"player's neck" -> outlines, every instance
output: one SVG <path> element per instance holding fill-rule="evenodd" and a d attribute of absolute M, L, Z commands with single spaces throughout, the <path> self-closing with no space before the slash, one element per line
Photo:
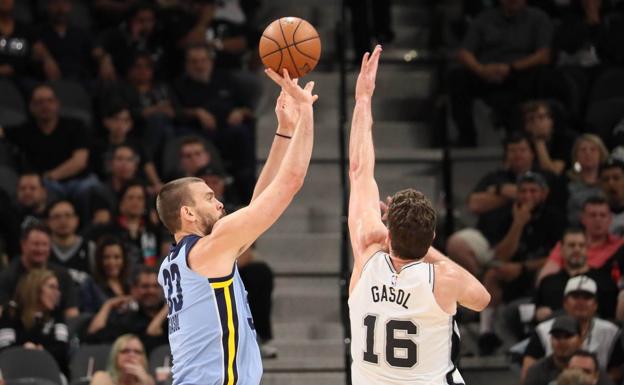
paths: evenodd
<path fill-rule="evenodd" d="M 415 261 L 411 260 L 405 260 L 391 254 L 389 254 L 393 266 L 396 272 L 400 272 L 404 266 Z"/>

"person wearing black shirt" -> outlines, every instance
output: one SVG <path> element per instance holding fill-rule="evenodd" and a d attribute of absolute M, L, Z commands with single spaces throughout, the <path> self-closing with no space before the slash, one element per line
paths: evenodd
<path fill-rule="evenodd" d="M 181 133 L 193 133 L 198 134 L 215 143 L 229 166 L 228 171 L 235 178 L 235 185 L 243 202 L 248 202 L 251 197 L 255 180 L 255 136 L 252 112 L 240 97 L 241 93 L 234 82 L 224 73 L 213 73 L 214 63 L 211 50 L 205 46 L 191 46 L 186 52 L 186 72 L 184 76 L 176 81 L 173 86 L 174 103 L 177 108 L 177 116 Z"/>
<path fill-rule="evenodd" d="M 85 82 L 93 77 L 93 61 L 92 57 L 93 46 L 91 37 L 88 31 L 70 25 L 69 18 L 73 6 L 71 0 L 49 0 L 47 3 L 47 9 L 48 23 L 41 27 L 38 34 L 40 40 L 47 48 L 58 64 L 60 69 L 61 75 L 64 79 L 71 79 Z"/>
<path fill-rule="evenodd" d="M 570 228 L 564 232 L 561 242 L 561 251 L 564 261 L 563 269 L 542 279 L 537 287 L 534 299 L 536 310 L 535 319 L 539 322 L 551 317 L 553 313 L 562 311 L 563 304 L 564 290 L 569 278 L 578 275 L 586 275 L 598 283 L 598 314 L 605 319 L 614 319 L 618 289 L 610 274 L 610 269 L 591 269 L 587 264 L 587 248 L 585 232 L 579 228 Z"/>
<path fill-rule="evenodd" d="M 94 251 L 94 245 L 87 239 L 77 234 L 79 224 L 79 220 L 72 202 L 67 200 L 57 200 L 49 205 L 47 209 L 47 222 L 50 228 L 52 237 L 52 243 L 50 261 L 67 268 L 75 283 L 79 286 L 89 277 Z"/>
<path fill-rule="evenodd" d="M 624 236 L 624 161 L 613 158 L 610 159 L 601 166 L 599 174 L 600 175 L 601 187 L 609 203 L 610 208 L 613 215 L 613 220 L 610 227 L 610 232 L 619 236 Z"/>
<path fill-rule="evenodd" d="M 20 231 L 26 228 L 30 224 L 36 222 L 40 222 L 44 220 L 48 197 L 47 191 L 39 174 L 32 172 L 24 172 L 19 178 L 17 188 L 17 200 L 16 205 L 17 219 Z"/>
<path fill-rule="evenodd" d="M 8 127 L 4 133 L 7 139 L 18 147 L 25 156 L 25 163 L 31 169 L 43 175 L 45 184 L 47 189 L 61 196 L 67 197 L 75 201 L 79 206 L 81 214 L 86 213 L 89 204 L 83 199 L 89 190 L 98 184 L 97 178 L 89 172 L 88 165 L 89 152 L 87 141 L 86 129 L 80 121 L 59 116 L 60 103 L 52 87 L 45 84 L 40 84 L 32 92 L 30 103 L 30 110 L 33 120 L 16 127 Z"/>
<path fill-rule="evenodd" d="M 131 333 L 139 336 L 148 352 L 154 348 L 168 342 L 168 321 L 167 317 L 168 309 L 163 297 L 163 292 L 157 280 L 157 271 L 144 265 L 136 272 L 132 287 L 132 296 L 120 297 L 115 297 L 106 301 L 92 320 L 88 328 L 87 334 L 84 339 L 87 343 L 109 343 L 115 340 L 121 334 Z"/>
<path fill-rule="evenodd" d="M 58 280 L 61 295 L 58 307 L 64 314 L 65 318 L 72 318 L 79 315 L 77 295 L 75 289 L 73 281 L 67 270 L 60 266 L 48 262 L 51 248 L 50 232 L 47 226 L 40 223 L 36 223 L 28 226 L 22 233 L 21 240 L 22 255 L 18 258 L 14 258 L 10 264 L 0 275 L 0 304 L 5 304 L 9 301 L 16 289 L 19 279 L 32 270 L 44 268 L 51 270 L 55 275 Z"/>
<path fill-rule="evenodd" d="M 61 314 L 55 310 L 60 294 L 60 288 L 59 281 L 53 271 L 42 269 L 33 269 L 20 280 L 15 293 L 15 301 L 3 311 L 0 320 L 0 349 L 12 346 L 21 346 L 27 349 L 46 350 L 53 356 L 64 374 L 68 376 L 69 346 L 69 334 L 68 329 Z"/>

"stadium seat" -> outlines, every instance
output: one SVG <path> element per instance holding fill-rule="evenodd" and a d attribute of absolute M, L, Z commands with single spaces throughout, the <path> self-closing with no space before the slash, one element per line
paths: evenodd
<path fill-rule="evenodd" d="M 153 350 L 150 354 L 149 359 L 149 370 L 152 375 L 157 379 L 156 370 L 158 367 L 169 366 L 171 365 L 171 354 L 169 345 L 161 345 Z M 162 385 L 171 384 L 172 379 L 169 377 L 168 381 L 158 382 L 158 384 Z"/>
<path fill-rule="evenodd" d="M 20 347 L 12 347 L 5 350 L 0 353 L 0 369 L 5 380 L 12 380 L 28 378 L 34 378 L 36 382 L 42 379 L 58 385 L 62 385 L 63 383 L 58 365 L 52 355 L 44 350 L 37 350 L 27 349 Z"/>
<path fill-rule="evenodd" d="M 97 371 L 106 369 L 111 348 L 111 345 L 107 344 L 95 345 L 86 345 L 82 344 L 72 357 L 70 364 L 70 373 L 72 381 L 88 379 Z"/>
<path fill-rule="evenodd" d="M 16 20 L 25 24 L 32 24 L 33 18 L 32 12 L 29 6 L 29 1 L 15 1 L 14 6 L 13 14 Z"/>
<path fill-rule="evenodd" d="M 14 199 L 16 196 L 16 188 L 18 180 L 18 176 L 14 169 L 6 165 L 0 164 L 0 189 L 2 189 L 9 194 L 10 197 Z M 3 146 L 0 146 L 0 151 L 3 151 Z"/>
<path fill-rule="evenodd" d="M 597 134 L 604 140 L 608 147 L 613 147 L 612 139 L 613 135 L 613 130 L 618 122 L 624 118 L 624 97 L 621 98 L 596 101 L 590 104 L 588 107 L 585 119 L 587 126 L 587 131 Z"/>
<path fill-rule="evenodd" d="M 606 71 L 599 76 L 595 81 L 590 92 L 589 99 L 590 104 L 598 101 L 616 98 L 624 98 L 624 69 L 614 68 Z"/>
<path fill-rule="evenodd" d="M 66 321 L 70 338 L 76 336 L 80 336 L 82 332 L 84 332 L 88 324 L 91 320 L 95 314 L 89 313 L 80 313 L 80 315 L 76 317 L 71 318 Z"/>
<path fill-rule="evenodd" d="M 81 120 L 91 130 L 92 116 L 92 107 L 91 98 L 81 84 L 77 82 L 68 80 L 59 80 L 51 82 L 51 84 L 61 102 L 60 116 L 69 117 Z"/>
<path fill-rule="evenodd" d="M 26 108 L 23 96 L 16 86 L 9 80 L 0 78 L 0 98 L 0 125 L 7 126 L 16 125 L 22 123 L 26 120 L 27 116 Z"/>

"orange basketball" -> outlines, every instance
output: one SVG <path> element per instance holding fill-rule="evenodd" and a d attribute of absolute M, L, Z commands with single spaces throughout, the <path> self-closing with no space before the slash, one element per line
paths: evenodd
<path fill-rule="evenodd" d="M 317 31 L 311 24 L 301 18 L 293 17 L 285 17 L 274 21 L 265 29 L 259 43 L 259 52 L 261 59 L 265 66 L 270 68 L 282 76 L 282 68 L 287 69 L 291 78 L 300 78 L 314 69 L 318 62 L 321 52 L 321 42 Z"/>

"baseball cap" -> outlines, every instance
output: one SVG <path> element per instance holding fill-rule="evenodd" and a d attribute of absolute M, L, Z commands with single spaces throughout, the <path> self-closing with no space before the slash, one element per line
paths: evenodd
<path fill-rule="evenodd" d="M 534 183 L 538 185 L 543 188 L 548 188 L 548 184 L 545 178 L 539 173 L 532 171 L 527 171 L 527 172 L 520 174 L 517 179 L 516 183 L 519 185 L 522 183 Z"/>
<path fill-rule="evenodd" d="M 580 326 L 578 322 L 574 317 L 568 315 L 564 315 L 557 317 L 554 321 L 550 330 L 550 335 L 559 332 L 563 332 L 568 333 L 572 335 L 576 335 L 580 334 Z"/>
<path fill-rule="evenodd" d="M 597 292 L 597 286 L 596 282 L 592 279 L 584 275 L 580 275 L 569 279 L 565 287 L 564 296 L 574 292 L 584 292 L 589 293 L 595 296 Z"/>

